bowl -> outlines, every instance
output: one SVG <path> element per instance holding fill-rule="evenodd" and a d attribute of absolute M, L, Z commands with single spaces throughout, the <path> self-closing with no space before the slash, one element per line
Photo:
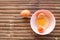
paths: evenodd
<path fill-rule="evenodd" d="M 48 10 L 37 10 L 31 17 L 30 23 L 32 30 L 36 33 L 40 35 L 46 35 L 52 32 L 55 27 L 56 21 L 54 15 L 52 14 L 53 13 Z M 36 19 L 37 16 L 36 15 L 40 12 L 45 13 L 46 16 L 49 17 L 49 24 L 47 29 L 44 29 L 46 30 L 42 33 L 38 32 L 37 28 Z"/>

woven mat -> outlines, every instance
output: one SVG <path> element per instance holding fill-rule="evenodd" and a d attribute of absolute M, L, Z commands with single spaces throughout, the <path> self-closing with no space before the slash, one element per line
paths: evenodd
<path fill-rule="evenodd" d="M 0 0 L 0 40 L 60 40 L 60 0 Z M 26 9 L 30 10 L 32 14 L 36 11 L 40 9 L 46 9 L 51 11 L 54 15 L 56 19 L 56 26 L 54 30 L 52 30 L 54 31 L 50 33 L 50 34 L 42 36 L 40 35 L 38 35 L 32 31 L 30 24 L 30 18 L 26 19 L 24 19 L 20 16 L 20 12 L 23 10 L 25 10 Z M 52 23 L 52 25 L 53 25 L 53 24 Z"/>

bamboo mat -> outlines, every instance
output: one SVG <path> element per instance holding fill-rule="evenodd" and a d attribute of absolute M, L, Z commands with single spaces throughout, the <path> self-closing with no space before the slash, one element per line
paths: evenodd
<path fill-rule="evenodd" d="M 60 0 L 0 0 L 0 40 L 60 40 Z M 23 10 L 26 9 L 30 10 L 32 14 L 36 11 L 40 9 L 46 9 L 51 11 L 54 15 L 56 19 L 56 26 L 54 30 L 52 30 L 54 31 L 50 33 L 50 34 L 42 36 L 41 35 L 37 35 L 37 34 L 33 32 L 30 26 L 30 18 L 26 19 L 24 19 L 20 16 L 20 12 Z M 53 24 L 52 23 L 52 25 L 53 25 Z"/>

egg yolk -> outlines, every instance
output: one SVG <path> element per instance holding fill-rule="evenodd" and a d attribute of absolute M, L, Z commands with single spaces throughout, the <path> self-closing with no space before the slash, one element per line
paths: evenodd
<path fill-rule="evenodd" d="M 45 24 L 45 19 L 37 19 L 37 24 L 40 25 L 44 26 Z"/>
<path fill-rule="evenodd" d="M 40 26 L 37 27 L 39 32 L 43 33 L 44 31 L 44 29 Z"/>
<path fill-rule="evenodd" d="M 38 30 L 39 32 L 43 32 L 44 29 L 42 28 L 47 28 L 48 22 L 48 18 L 42 13 L 40 13 L 37 17 L 36 24 L 37 22 Z M 41 25 L 43 27 L 38 26 Z"/>

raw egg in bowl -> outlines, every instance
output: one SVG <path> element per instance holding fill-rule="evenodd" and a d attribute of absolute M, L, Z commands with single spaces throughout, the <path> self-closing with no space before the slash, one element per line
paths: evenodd
<path fill-rule="evenodd" d="M 39 10 L 35 12 L 32 16 L 30 22 L 32 30 L 36 33 L 40 35 L 45 35 L 51 33 L 55 27 L 56 21 L 54 15 L 48 10 Z"/>

